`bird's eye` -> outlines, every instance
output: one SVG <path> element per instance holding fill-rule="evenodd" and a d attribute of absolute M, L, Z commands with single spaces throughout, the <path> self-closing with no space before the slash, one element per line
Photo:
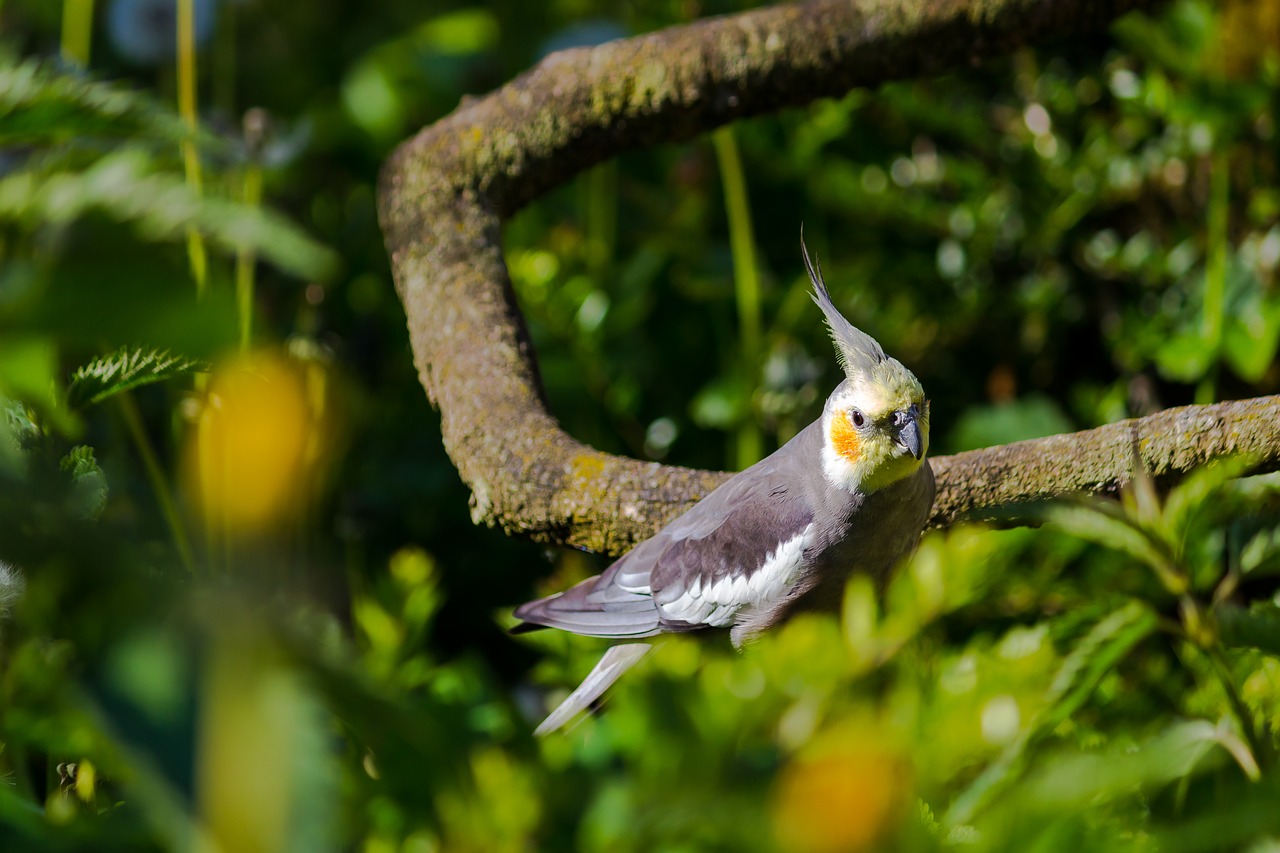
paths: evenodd
<path fill-rule="evenodd" d="M 865 418 L 862 412 L 858 409 L 855 408 L 850 410 L 850 417 L 855 427 L 860 428 L 864 426 L 865 422 Z"/>

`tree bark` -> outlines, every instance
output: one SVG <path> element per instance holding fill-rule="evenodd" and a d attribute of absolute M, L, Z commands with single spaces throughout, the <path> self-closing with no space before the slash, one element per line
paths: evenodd
<path fill-rule="evenodd" d="M 997 55 L 1019 44 L 1098 29 L 1145 0 L 814 0 L 708 20 L 610 44 L 556 53 L 499 90 L 461 106 L 401 146 L 385 164 L 379 190 L 379 214 L 422 385 L 441 414 L 444 445 L 472 494 L 472 519 L 541 541 L 619 554 L 705 495 L 729 475 L 646 462 L 599 452 L 566 435 L 548 409 L 525 324 L 516 303 L 501 250 L 501 224 L 523 205 L 604 159 L 638 147 L 688 138 L 737 119 L 896 79 L 932 74 Z M 1280 397 L 1178 409 L 1100 429 L 934 459 L 939 491 L 931 522 L 935 527 L 998 507 L 1070 492 L 1114 490 L 1129 475 L 1135 438 L 1145 464 L 1159 477 L 1175 476 L 1219 455 L 1246 452 L 1273 468 L 1280 453 Z"/>

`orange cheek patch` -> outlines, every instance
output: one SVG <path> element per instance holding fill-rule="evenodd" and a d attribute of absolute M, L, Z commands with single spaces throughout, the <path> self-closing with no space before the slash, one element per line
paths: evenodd
<path fill-rule="evenodd" d="M 839 455 L 851 462 L 857 462 L 861 455 L 861 449 L 859 436 L 850 422 L 847 413 L 841 412 L 834 418 L 831 429 L 831 439 L 834 448 Z"/>

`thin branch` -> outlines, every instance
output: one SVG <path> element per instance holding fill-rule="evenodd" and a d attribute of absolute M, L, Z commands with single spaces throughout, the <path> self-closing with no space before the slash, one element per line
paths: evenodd
<path fill-rule="evenodd" d="M 514 298 L 501 250 L 501 226 L 518 208 L 596 163 L 630 149 L 688 138 L 738 119 L 901 78 L 933 74 L 998 55 L 1019 44 L 1098 29 L 1144 0 L 815 0 L 703 21 L 632 39 L 557 53 L 502 88 L 459 108 L 403 145 L 385 164 L 379 194 L 379 213 L 421 381 L 441 415 L 444 446 L 473 494 L 473 518 L 518 535 L 617 554 L 707 493 L 728 475 L 667 466 L 602 453 L 567 436 L 548 410 L 527 330 Z M 958 514 L 1077 488 L 1108 489 L 1126 475 L 1129 447 L 1130 425 L 935 460 L 941 490 L 933 523 L 946 524 Z M 1166 474 L 1247 443 L 1276 454 L 1277 402 L 1273 400 L 1165 413 L 1137 424 L 1154 471 Z M 1242 432 L 1257 427 L 1267 434 L 1246 441 Z M 1246 418 L 1230 406 L 1242 405 L 1254 414 Z"/>

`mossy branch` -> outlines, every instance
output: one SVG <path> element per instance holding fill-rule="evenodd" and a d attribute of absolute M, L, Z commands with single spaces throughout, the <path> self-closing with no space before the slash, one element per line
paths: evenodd
<path fill-rule="evenodd" d="M 681 140 L 740 119 L 895 79 L 933 74 L 993 57 L 1021 44 L 1101 29 L 1121 13 L 1149 3 L 1136 0 L 814 0 L 704 21 L 595 47 L 559 52 L 493 93 L 465 103 L 400 147 L 385 165 L 379 190 L 379 213 L 422 384 L 441 413 L 444 445 L 473 494 L 473 519 L 540 540 L 618 554 L 706 494 L 728 475 L 649 463 L 599 452 L 567 436 L 548 410 L 525 323 L 516 304 L 501 249 L 501 226 L 518 208 L 598 162 L 637 147 Z M 1280 453 L 1280 397 L 1175 410 L 1097 430 L 934 459 L 940 489 L 932 521 L 938 527 L 966 515 L 1073 491 L 1111 491 L 1129 475 L 1135 435 L 1145 463 L 1159 476 L 1175 476 L 1217 455 L 1246 451 L 1272 467 Z"/>

